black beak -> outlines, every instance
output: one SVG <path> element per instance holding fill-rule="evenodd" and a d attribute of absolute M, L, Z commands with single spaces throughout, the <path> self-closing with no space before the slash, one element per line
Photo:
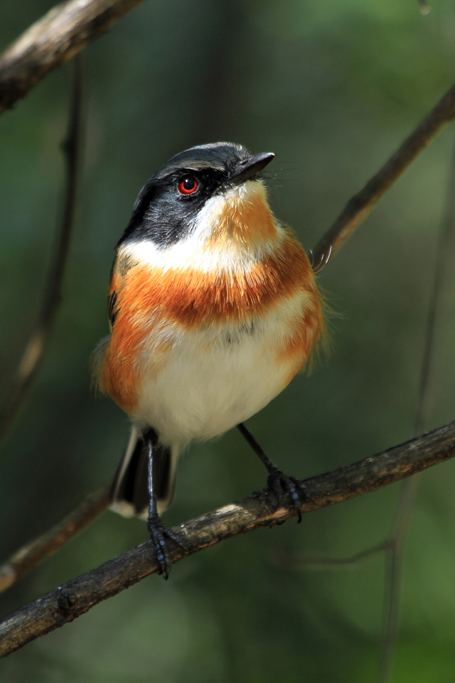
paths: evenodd
<path fill-rule="evenodd" d="M 237 164 L 230 178 L 232 180 L 237 184 L 256 177 L 264 167 L 268 165 L 274 158 L 275 154 L 270 152 L 258 153 L 260 154 L 253 155 Z"/>

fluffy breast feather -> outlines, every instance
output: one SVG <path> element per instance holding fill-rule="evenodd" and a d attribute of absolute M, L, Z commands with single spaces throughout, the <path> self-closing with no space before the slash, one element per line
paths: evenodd
<path fill-rule="evenodd" d="M 313 272 L 305 251 L 290 232 L 286 231 L 274 249 L 248 267 L 218 268 L 212 271 L 202 271 L 192 266 L 163 269 L 140 261 L 137 254 L 134 260 L 126 253 L 120 252 L 113 270 L 110 295 L 115 304 L 111 335 L 98 354 L 97 373 L 100 388 L 114 399 L 127 413 L 132 414 L 136 411 L 140 386 L 146 369 L 147 381 L 152 382 L 168 362 L 174 348 L 184 335 L 193 335 L 205 329 L 213 330 L 214 344 L 223 338 L 223 330 L 239 338 L 248 333 L 248 326 L 265 320 L 270 312 L 288 304 L 293 312 L 286 327 L 276 339 L 276 361 L 286 367 L 288 383 L 305 362 L 323 329 L 322 307 Z M 294 310 L 290 304 L 298 300 L 304 302 Z"/>

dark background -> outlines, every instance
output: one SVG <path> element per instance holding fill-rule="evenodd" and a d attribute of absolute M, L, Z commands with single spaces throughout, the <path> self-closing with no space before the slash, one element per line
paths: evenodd
<path fill-rule="evenodd" d="M 238 141 L 257 151 L 276 151 L 269 184 L 274 212 L 297 230 L 304 246 L 312 247 L 348 199 L 380 165 L 455 79 L 455 3 L 435 0 L 430 15 L 422 16 L 415 0 L 288 2 L 156 0 L 142 4 L 84 53 L 87 131 L 83 179 L 61 308 L 40 375 L 2 449 L 0 483 L 1 557 L 57 520 L 89 492 L 110 479 L 127 436 L 128 421 L 108 399 L 95 399 L 90 390 L 90 352 L 106 331 L 106 290 L 113 246 L 127 223 L 136 193 L 144 180 L 172 154 L 193 144 L 223 139 Z M 143 681 L 245 682 L 341 681 L 351 683 L 377 680 L 384 596 L 384 557 L 382 553 L 352 567 L 323 569 L 303 565 L 306 557 L 350 555 L 386 538 L 393 521 L 400 486 L 394 487 L 306 516 L 300 528 L 293 523 L 235 539 L 176 565 L 167 583 L 153 577 L 93 609 L 79 620 L 33 643 L 0 664 L 1 681 L 139 683 Z M 409 438 L 413 432 L 425 325 L 438 231 L 445 214 L 453 134 L 447 128 L 389 192 L 374 213 L 319 278 L 331 309 L 332 352 L 309 375 L 300 378 L 249 424 L 270 455 L 282 468 L 300 477 L 329 470 Z M 63 168 L 59 145 L 64 134 L 71 69 L 67 66 L 50 75 L 0 121 L 1 148 L 0 355 L 3 401 L 24 341 L 39 308 L 60 205 Z M 455 679 L 455 507 L 453 493 L 454 462 L 430 470 L 421 478 L 405 556 L 400 634 L 395 669 L 395 681 L 452 683 Z M 192 450 L 180 463 L 176 501 L 165 520 L 175 523 L 240 497 L 263 485 L 265 473 L 236 432 Z M 145 524 L 107 514 L 0 600 L 4 614 L 146 538 Z M 430 428 L 451 420 L 454 410 L 455 277 L 448 273 L 435 340 Z M 52 3 L 24 0 L 1 5 L 0 40 L 4 47 Z"/>

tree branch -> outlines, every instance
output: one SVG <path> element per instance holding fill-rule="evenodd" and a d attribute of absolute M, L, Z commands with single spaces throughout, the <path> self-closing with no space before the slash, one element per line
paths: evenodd
<path fill-rule="evenodd" d="M 0 623 L 0 655 L 6 655 L 20 648 L 28 642 L 75 619 L 103 600 L 116 594 L 151 574 L 156 573 L 158 568 L 150 542 L 146 542 L 97 568 L 78 577 L 17 611 Z M 307 495 L 301 509 L 306 513 L 367 493 L 411 475 L 455 456 L 455 422 L 376 455 L 302 482 Z M 286 496 L 280 499 L 277 506 L 269 491 L 264 490 L 235 504 L 228 505 L 173 528 L 172 532 L 188 546 L 191 554 L 212 546 L 221 541 L 263 526 L 272 526 L 288 519 L 296 513 Z M 179 546 L 170 542 L 170 558 L 173 563 L 183 559 L 187 553 Z"/>
<path fill-rule="evenodd" d="M 421 151 L 428 145 L 442 126 L 455 118 L 455 83 L 431 111 L 405 140 L 398 149 L 381 168 L 364 186 L 358 193 L 351 197 L 340 214 L 312 251 L 312 263 L 316 272 L 320 271 L 328 262 L 333 254 L 337 252 L 360 224 L 371 212 L 377 203 L 385 193 L 398 179 Z"/>
<path fill-rule="evenodd" d="M 12 107 L 15 102 L 26 95 L 30 89 L 46 76 L 48 72 L 65 62 L 75 57 L 92 40 L 107 30 L 119 19 L 143 0 L 69 0 L 56 6 L 24 32 L 0 57 L 0 113 Z"/>
<path fill-rule="evenodd" d="M 8 400 L 0 411 L 0 439 L 7 433 L 32 383 L 44 354 L 46 342 L 52 328 L 60 301 L 63 279 L 73 230 L 79 175 L 82 119 L 81 88 L 81 66 L 77 59 L 74 66 L 74 75 L 66 137 L 62 146 L 65 159 L 65 186 L 62 217 L 58 230 L 55 248 L 48 276 L 40 313 L 26 343 L 12 386 L 8 392 Z"/>
<path fill-rule="evenodd" d="M 91 41 L 142 0 L 70 0 L 56 7 L 27 31 L 0 58 L 0 113 L 22 97 L 52 69 L 73 57 Z M 113 595 L 157 570 L 149 543 L 146 543 L 82 576 L 17 612 L 0 625 L 0 654 L 7 654 L 35 638 L 77 617 L 102 600 Z M 454 423 L 408 444 L 350 466 L 304 482 L 309 496 L 302 509 L 307 512 L 359 495 L 407 476 L 453 456 L 455 447 Z M 455 117 L 455 84 L 386 163 L 348 203 L 334 223 L 313 250 L 313 265 L 318 271 L 327 263 L 332 253 L 338 251 L 387 190 L 394 183 L 445 123 Z M 288 518 L 293 514 L 283 501 L 277 510 L 265 491 L 236 505 L 231 505 L 194 520 L 173 530 L 185 536 L 195 552 L 229 537 L 266 525 L 273 525 Z M 8 587 L 97 516 L 107 506 L 107 493 L 103 491 L 80 507 L 59 524 L 14 555 L 0 570 L 0 589 Z M 183 558 L 180 548 L 173 547 L 170 554 L 174 562 Z"/>
<path fill-rule="evenodd" d="M 427 424 L 430 412 L 431 389 L 434 382 L 435 341 L 438 322 L 441 318 L 442 294 L 444 290 L 444 280 L 448 275 L 452 259 L 450 245 L 455 233 L 455 144 L 453 144 L 447 189 L 445 214 L 439 230 L 435 261 L 433 265 L 433 280 L 430 293 L 425 329 L 414 433 L 421 433 Z M 417 492 L 418 477 L 404 481 L 400 494 L 396 515 L 387 550 L 385 592 L 384 634 L 381 661 L 381 682 L 387 683 L 391 680 L 395 653 L 398 636 L 400 599 L 405 545 L 409 531 Z"/>
<path fill-rule="evenodd" d="M 318 571 L 325 570 L 336 570 L 343 568 L 348 570 L 357 569 L 360 564 L 384 551 L 388 550 L 390 546 L 390 541 L 386 540 L 369 547 L 352 555 L 341 557 L 319 556 L 310 556 L 304 555 L 279 557 L 273 556 L 271 560 L 274 565 L 287 570 L 303 571 L 312 570 Z"/>
<path fill-rule="evenodd" d="M 0 592 L 5 591 L 46 558 L 53 554 L 63 545 L 81 530 L 87 526 L 107 508 L 109 502 L 108 489 L 103 489 L 89 495 L 79 506 L 59 522 L 40 536 L 18 550 L 4 563 L 0 567 Z"/>
<path fill-rule="evenodd" d="M 367 183 L 362 190 L 351 198 L 335 222 L 312 251 L 312 258 L 315 270 L 320 271 L 332 256 L 352 234 L 356 228 L 371 211 L 380 198 L 418 154 L 430 141 L 443 124 L 453 118 L 455 111 L 455 85 L 454 85 L 387 162 Z M 41 537 L 20 549 L 0 567 L 0 592 L 7 589 L 27 572 L 31 570 L 46 557 L 46 553 L 35 553 L 35 541 L 38 545 L 44 540 L 43 549 L 49 542 L 50 530 Z M 73 519 L 79 519 L 81 509 L 85 507 L 84 502 L 66 517 L 62 524 L 66 524 L 66 531 L 61 535 L 61 524 L 57 525 L 53 528 L 59 530 L 59 537 L 64 539 L 62 543 L 49 544 L 52 553 L 56 549 L 94 519 L 96 515 L 86 518 L 86 524 L 73 524 Z M 17 557 L 21 559 L 16 571 L 10 571 L 11 565 L 16 567 Z M 98 515 L 105 509 L 100 506 Z"/>

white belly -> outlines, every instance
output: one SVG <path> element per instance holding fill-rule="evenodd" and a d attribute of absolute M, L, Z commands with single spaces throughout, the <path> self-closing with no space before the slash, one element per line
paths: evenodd
<path fill-rule="evenodd" d="M 193 440 L 205 440 L 218 436 L 259 411 L 284 389 L 290 378 L 290 373 L 296 359 L 286 362 L 278 358 L 280 347 L 291 334 L 306 304 L 305 295 L 299 293 L 293 300 L 276 308 L 258 321 L 253 319 L 241 326 L 211 326 L 204 330 L 172 330 L 172 345 L 158 371 L 150 363 L 150 371 L 145 366 L 135 419 L 155 427 L 164 443 L 184 445 Z"/>

